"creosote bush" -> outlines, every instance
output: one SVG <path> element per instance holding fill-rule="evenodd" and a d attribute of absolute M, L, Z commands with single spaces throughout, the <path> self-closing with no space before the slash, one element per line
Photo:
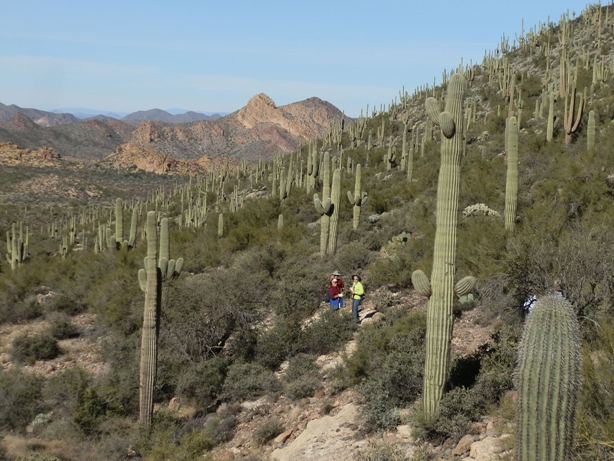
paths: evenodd
<path fill-rule="evenodd" d="M 20 335 L 13 340 L 11 352 L 13 359 L 20 363 L 27 364 L 32 364 L 38 360 L 49 360 L 58 356 L 61 352 L 56 339 L 48 332 L 43 332 L 39 333 L 29 334 L 28 333 Z"/>

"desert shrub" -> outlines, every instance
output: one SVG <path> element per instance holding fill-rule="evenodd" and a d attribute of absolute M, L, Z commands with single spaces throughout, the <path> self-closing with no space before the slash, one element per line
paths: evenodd
<path fill-rule="evenodd" d="M 483 396 L 478 394 L 475 390 L 459 387 L 451 390 L 445 393 L 440 402 L 440 412 L 438 417 L 434 422 L 430 423 L 425 422 L 423 414 L 419 410 L 414 416 L 414 423 L 418 434 L 428 440 L 440 443 L 447 439 L 452 439 L 452 443 L 456 443 L 461 437 L 469 432 L 472 422 L 478 421 L 481 418 L 484 407 Z"/>
<path fill-rule="evenodd" d="M 46 307 L 50 311 L 55 311 L 63 313 L 69 315 L 75 315 L 83 311 L 84 307 L 82 303 L 78 298 L 70 296 L 64 293 L 59 293 L 52 297 Z"/>
<path fill-rule="evenodd" d="M 348 312 L 334 312 L 327 309 L 323 315 L 302 331 L 299 349 L 302 352 L 309 354 L 321 355 L 329 353 L 336 350 L 352 338 L 353 333 L 356 329 L 356 325 L 351 319 L 351 314 Z M 346 303 L 350 301 L 346 300 Z"/>
<path fill-rule="evenodd" d="M 203 430 L 207 437 L 217 445 L 228 441 L 232 439 L 234 435 L 234 430 L 237 422 L 233 412 L 225 411 L 218 414 L 212 415 L 206 419 L 203 428 Z"/>
<path fill-rule="evenodd" d="M 206 408 L 213 404 L 215 400 L 221 391 L 224 381 L 227 364 L 226 361 L 220 358 L 214 358 L 209 360 L 190 365 L 184 368 L 178 379 L 177 392 L 180 395 L 198 403 L 201 408 Z"/>
<path fill-rule="evenodd" d="M 347 361 L 348 372 L 355 382 L 360 383 L 359 389 L 364 398 L 365 403 L 363 410 L 368 428 L 372 430 L 385 429 L 398 425 L 400 421 L 397 409 L 414 401 L 421 393 L 424 362 L 424 340 L 426 328 L 425 316 L 423 312 L 413 312 L 379 325 L 362 329 L 358 338 L 357 350 Z"/>
<path fill-rule="evenodd" d="M 256 429 L 254 433 L 254 439 L 260 446 L 265 444 L 283 432 L 284 428 L 282 424 L 279 420 L 275 418 L 271 418 L 265 422 Z"/>
<path fill-rule="evenodd" d="M 337 253 L 336 260 L 338 268 L 343 273 L 352 273 L 358 270 L 363 269 L 367 266 L 370 260 L 370 253 L 368 249 L 365 245 L 359 242 L 353 241 L 341 247 Z"/>
<path fill-rule="evenodd" d="M 261 333 L 256 346 L 256 358 L 258 362 L 269 368 L 274 369 L 278 367 L 284 360 L 298 351 L 298 345 L 301 334 L 301 325 L 299 321 L 296 317 L 291 317 L 287 319 L 279 318 L 273 327 Z"/>
<path fill-rule="evenodd" d="M 0 323 L 15 323 L 22 322 L 34 319 L 38 317 L 42 314 L 42 309 L 37 301 L 35 296 L 29 296 L 20 301 L 16 300 L 7 292 L 3 292 L 2 287 L 0 287 Z"/>
<path fill-rule="evenodd" d="M 313 396 L 314 392 L 320 387 L 319 369 L 315 363 L 315 357 L 304 354 L 300 354 L 290 359 L 288 367 L 284 376 L 284 389 L 287 396 L 294 400 Z"/>
<path fill-rule="evenodd" d="M 50 321 L 49 332 L 55 339 L 60 340 L 64 339 L 73 338 L 79 336 L 79 331 L 77 327 L 71 322 L 70 318 L 64 314 L 60 314 L 56 315 L 50 316 Z"/>
<path fill-rule="evenodd" d="M 410 461 L 410 459 L 406 456 L 401 448 L 384 442 L 378 443 L 370 443 L 367 448 L 360 451 L 358 461 Z"/>
<path fill-rule="evenodd" d="M 272 371 L 256 363 L 242 363 L 238 362 L 230 366 L 223 386 L 222 393 L 223 397 L 227 400 L 234 401 L 239 401 L 253 399 L 265 395 L 277 393 L 280 389 L 280 384 Z"/>
<path fill-rule="evenodd" d="M 614 448 L 606 442 L 614 439 L 614 395 L 611 390 L 614 389 L 614 376 L 611 365 L 614 361 L 614 322 L 609 318 L 599 318 L 599 325 L 596 336 L 584 346 L 582 356 L 582 383 L 579 400 L 576 434 L 576 455 L 579 460 L 613 459 L 614 454 Z"/>
<path fill-rule="evenodd" d="M 32 364 L 38 360 L 49 360 L 58 356 L 61 352 L 56 339 L 48 332 L 31 334 L 23 334 L 17 337 L 13 340 L 11 353 L 14 360 L 20 363 Z"/>
<path fill-rule="evenodd" d="M 40 413 L 46 409 L 41 399 L 42 379 L 16 369 L 6 371 L 0 369 L 0 430 L 20 430 L 30 423 L 36 414 Z"/>

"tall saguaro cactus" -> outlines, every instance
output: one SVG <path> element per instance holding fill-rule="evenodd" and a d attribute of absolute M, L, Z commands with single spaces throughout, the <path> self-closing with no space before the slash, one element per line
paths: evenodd
<path fill-rule="evenodd" d="M 548 101 L 549 103 L 546 134 L 546 141 L 551 143 L 553 139 L 554 127 L 554 91 L 550 88 L 548 95 Z"/>
<path fill-rule="evenodd" d="M 516 461 L 567 461 L 571 459 L 575 426 L 576 405 L 580 378 L 580 350 L 579 329 L 575 313 L 570 303 L 561 297 L 549 296 L 538 300 L 528 317 L 519 350 L 519 363 L 516 376 L 517 380 L 518 395 Z"/>
<path fill-rule="evenodd" d="M 123 242 L 123 209 L 122 200 L 119 198 L 117 198 L 115 204 L 115 242 L 118 249 L 122 246 Z"/>
<path fill-rule="evenodd" d="M 28 255 L 29 237 L 29 231 L 27 227 L 26 229 L 25 241 L 23 234 L 23 223 L 20 223 L 19 230 L 17 234 L 16 225 L 14 222 L 11 227 L 11 231 L 6 231 L 6 259 L 9 263 L 13 271 L 25 261 Z"/>
<path fill-rule="evenodd" d="M 340 168 L 336 168 L 333 174 L 331 196 L 332 213 L 330 217 L 330 226 L 329 231 L 327 253 L 331 255 L 336 253 L 338 229 L 338 225 L 341 199 L 341 187 L 340 180 L 341 172 Z"/>
<path fill-rule="evenodd" d="M 330 217 L 333 211 L 332 211 L 330 180 L 330 153 L 326 152 L 324 155 L 321 169 L 323 182 L 322 195 L 322 199 L 320 200 L 317 193 L 314 194 L 314 205 L 317 213 L 320 214 L 320 253 L 322 257 L 326 256 L 329 234 Z"/>
<path fill-rule="evenodd" d="M 427 421 L 434 421 L 439 414 L 439 405 L 447 378 L 450 358 L 450 346 L 453 323 L 453 305 L 455 289 L 454 283 L 456 252 L 456 240 L 461 161 L 463 146 L 463 100 L 465 88 L 465 78 L 459 72 L 450 78 L 445 101 L 445 109 L 441 113 L 439 102 L 430 96 L 426 101 L 427 115 L 432 122 L 438 123 L 441 130 L 441 163 L 438 182 L 436 210 L 436 226 L 430 296 L 427 313 L 426 354 L 423 393 L 423 407 Z M 472 277 L 473 282 L 469 283 L 463 278 L 462 292 L 476 281 Z"/>
<path fill-rule="evenodd" d="M 157 236 L 156 215 L 155 211 L 149 211 L 147 217 L 146 227 L 147 249 L 147 255 L 144 260 L 144 269 L 139 270 L 138 278 L 141 288 L 145 293 L 144 311 L 142 332 L 140 362 L 139 407 L 139 423 L 146 428 L 150 428 L 153 411 L 153 395 L 155 383 L 157 363 L 157 342 L 158 318 L 160 305 L 161 275 L 157 265 Z"/>
<path fill-rule="evenodd" d="M 347 196 L 349 201 L 353 206 L 353 229 L 357 230 L 360 222 L 360 218 L 362 206 L 366 204 L 368 197 L 367 192 L 361 192 L 361 164 L 357 164 L 355 171 L 355 182 L 354 191 L 353 195 L 350 191 L 347 191 Z"/>
<path fill-rule="evenodd" d="M 517 202 L 518 184 L 518 125 L 515 117 L 513 116 L 507 119 L 505 134 L 505 146 L 507 161 L 506 190 L 505 200 L 504 221 L 506 231 L 513 232 L 515 226 Z"/>

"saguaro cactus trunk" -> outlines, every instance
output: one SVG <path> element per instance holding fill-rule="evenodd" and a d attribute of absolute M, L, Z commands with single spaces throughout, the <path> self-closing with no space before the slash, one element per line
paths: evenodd
<path fill-rule="evenodd" d="M 146 232 L 147 244 L 147 255 L 144 261 L 145 269 L 139 270 L 139 281 L 145 293 L 144 311 L 142 333 L 140 361 L 139 410 L 139 423 L 146 428 L 150 428 L 153 411 L 153 396 L 155 383 L 157 362 L 157 349 L 158 317 L 160 298 L 160 285 L 161 279 L 159 270 L 157 266 L 157 239 L 156 212 L 150 211 L 147 216 Z"/>
<path fill-rule="evenodd" d="M 539 299 L 528 318 L 519 350 L 519 363 L 517 375 L 518 398 L 516 456 L 516 461 L 567 461 L 571 459 L 575 426 L 576 405 L 580 378 L 580 349 L 579 330 L 574 310 L 568 301 L 559 296 L 551 296 Z"/>
<path fill-rule="evenodd" d="M 423 394 L 423 401 L 425 416 L 428 421 L 434 421 L 438 415 L 440 402 L 448 374 L 451 336 L 452 334 L 457 221 L 463 136 L 463 100 L 465 88 L 465 80 L 461 74 L 456 74 L 449 80 L 444 111 L 439 113 L 439 103 L 431 97 L 427 101 L 427 112 L 431 120 L 439 123 L 441 130 L 441 163 L 438 182 L 436 210 L 436 229 L 434 245 L 433 267 L 431 278 L 432 294 L 428 305 L 427 314 L 426 353 Z"/>
<path fill-rule="evenodd" d="M 505 200 L 504 220 L 506 231 L 513 232 L 515 226 L 516 216 L 518 185 L 518 125 L 515 117 L 512 116 L 507 119 L 505 138 L 507 161 L 506 191 Z"/>

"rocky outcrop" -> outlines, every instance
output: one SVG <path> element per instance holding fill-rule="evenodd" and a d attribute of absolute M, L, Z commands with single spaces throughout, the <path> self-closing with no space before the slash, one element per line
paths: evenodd
<path fill-rule="evenodd" d="M 356 439 L 360 418 L 358 405 L 350 403 L 342 407 L 338 413 L 332 416 L 328 415 L 310 421 L 300 435 L 285 446 L 272 451 L 271 459 L 278 461 L 306 461 L 310 460 L 331 461 L 351 461 L 356 459 L 359 451 L 360 445 Z"/>
<path fill-rule="evenodd" d="M 56 153 L 53 149 L 46 147 L 34 150 L 28 149 L 23 149 L 16 145 L 11 143 L 0 143 L 0 165 L 13 166 L 48 167 L 59 167 L 64 165 L 60 155 Z"/>
<path fill-rule="evenodd" d="M 213 169 L 228 167 L 232 167 L 236 162 L 224 158 L 210 159 L 206 157 L 202 157 L 196 160 L 179 160 L 168 155 L 156 151 L 152 148 L 147 148 L 131 144 L 123 144 L 117 148 L 116 152 L 105 158 L 102 164 L 113 168 L 146 172 L 158 174 L 183 175 L 191 175 L 202 174 Z"/>
<path fill-rule="evenodd" d="M 185 159 L 194 159 L 205 155 L 209 157 L 230 156 L 252 159 L 272 157 L 275 153 L 288 153 L 293 151 L 306 141 L 326 133 L 333 121 L 342 119 L 343 115 L 340 111 L 330 104 L 317 98 L 312 98 L 278 108 L 268 95 L 260 94 L 253 97 L 242 109 L 215 121 L 202 121 L 190 124 L 172 125 L 155 122 L 144 122 L 136 128 L 129 143 L 145 147 L 153 147 L 156 151 Z"/>

